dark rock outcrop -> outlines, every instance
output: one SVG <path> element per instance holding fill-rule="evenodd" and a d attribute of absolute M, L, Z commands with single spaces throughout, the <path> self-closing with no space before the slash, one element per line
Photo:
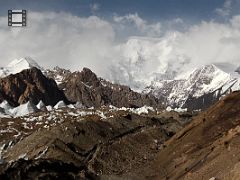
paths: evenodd
<path fill-rule="evenodd" d="M 138 93 L 133 91 L 127 86 L 120 85 L 111 83 L 105 80 L 99 78 L 89 69 L 85 68 L 80 72 L 75 72 L 66 78 L 63 83 L 58 86 L 63 89 L 66 96 L 70 101 L 78 101 L 82 102 L 84 106 L 91 107 L 99 107 L 103 105 L 113 105 L 117 107 L 141 107 L 145 105 L 156 107 L 161 107 L 160 101 L 152 95 L 146 95 Z"/>
<path fill-rule="evenodd" d="M 4 100 L 8 101 L 10 105 L 15 106 L 31 101 L 35 104 L 36 104 L 41 100 L 47 105 L 54 105 L 61 100 L 68 102 L 64 94 L 61 90 L 59 90 L 55 81 L 44 76 L 40 70 L 34 67 L 33 68 L 24 70 L 21 72 L 16 74 L 12 74 L 4 78 L 0 78 L 0 102 Z"/>
<path fill-rule="evenodd" d="M 58 84 L 62 83 L 64 80 L 70 76 L 72 72 L 70 70 L 58 67 L 57 65 L 56 67 L 55 67 L 52 69 L 48 69 L 44 72 L 47 76 L 48 77 L 55 80 L 57 83 Z"/>
<path fill-rule="evenodd" d="M 43 160 L 42 159 L 32 160 L 28 160 L 20 159 L 20 160 L 4 167 L 0 170 L 0 179 L 98 179 L 97 175 L 85 171 L 83 170 L 85 169 L 74 166 L 74 164 L 69 164 L 59 161 L 51 159 L 47 159 Z"/>

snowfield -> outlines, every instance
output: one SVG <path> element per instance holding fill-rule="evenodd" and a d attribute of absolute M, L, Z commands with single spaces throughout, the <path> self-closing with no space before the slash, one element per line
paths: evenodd
<path fill-rule="evenodd" d="M 10 106 L 7 102 L 8 101 L 3 101 L 0 105 L 0 118 L 12 118 L 28 116 L 30 114 L 38 112 L 61 112 L 67 111 L 68 115 L 77 117 L 79 116 L 83 116 L 95 114 L 100 116 L 103 120 L 107 118 L 104 113 L 103 111 L 98 110 L 94 108 L 87 108 L 81 105 L 81 103 L 77 102 L 76 104 L 72 104 L 66 105 L 63 101 L 59 101 L 54 107 L 50 106 L 45 106 L 45 104 L 41 101 L 36 105 L 30 102 L 30 101 L 26 103 L 14 108 Z M 145 106 L 138 108 L 125 108 L 127 107 L 118 108 L 110 105 L 109 107 L 108 107 L 111 112 L 122 111 L 126 111 L 137 114 L 141 115 L 142 114 L 147 114 L 150 112 L 156 112 L 157 110 L 152 107 L 146 106 Z M 63 111 L 63 109 L 67 109 L 65 110 Z"/>

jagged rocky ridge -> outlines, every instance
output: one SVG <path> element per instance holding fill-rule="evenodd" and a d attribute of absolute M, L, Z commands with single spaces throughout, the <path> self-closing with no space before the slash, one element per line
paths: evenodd
<path fill-rule="evenodd" d="M 55 80 L 57 84 L 61 84 L 62 83 L 71 76 L 72 72 L 69 70 L 61 68 L 57 66 L 52 69 L 48 69 L 45 71 L 47 76 L 50 78 L 54 79 Z"/>
<path fill-rule="evenodd" d="M 77 101 L 82 102 L 82 104 L 88 107 L 100 107 L 104 105 L 112 105 L 118 107 L 137 107 L 148 106 L 162 108 L 162 105 L 158 99 L 151 95 L 146 95 L 138 93 L 133 91 L 127 86 L 120 85 L 111 83 L 107 81 L 97 77 L 89 68 L 85 68 L 80 72 L 74 72 L 66 76 L 62 82 L 59 86 L 64 92 L 67 98 L 71 101 Z"/>
<path fill-rule="evenodd" d="M 83 104 L 89 107 L 94 106 L 98 107 L 102 105 L 107 105 L 111 104 L 119 107 L 123 106 L 130 107 L 147 105 L 155 107 L 165 107 L 169 106 L 174 109 L 177 108 L 192 110 L 204 110 L 224 96 L 235 90 L 238 90 L 240 86 L 240 75 L 237 73 L 239 68 L 237 70 L 225 71 L 229 65 L 224 64 L 218 65 L 206 65 L 196 69 L 191 73 L 183 77 L 177 79 L 163 80 L 156 79 L 155 81 L 152 81 L 151 85 L 145 88 L 142 93 L 137 93 L 131 90 L 129 87 L 111 83 L 98 77 L 90 70 L 86 68 L 81 72 L 79 71 L 75 72 L 57 67 L 51 70 L 52 69 L 45 70 L 30 58 L 22 58 L 18 60 L 14 60 L 7 68 L 2 68 L 0 71 L 0 75 L 2 74 L 9 75 L 10 72 L 18 72 L 22 69 L 27 69 L 32 67 L 36 67 L 40 68 L 44 75 L 55 80 L 57 83 L 60 89 L 62 89 L 67 97 L 74 102 L 79 101 L 84 101 Z M 90 76 L 89 80 L 86 76 Z"/>
<path fill-rule="evenodd" d="M 155 82 L 150 86 L 143 91 L 147 94 L 151 94 L 163 100 L 167 106 L 176 107 L 186 108 L 189 110 L 204 110 L 224 96 L 232 92 L 240 89 L 240 75 L 234 72 L 230 73 L 225 72 L 216 66 L 217 65 L 206 65 L 198 68 L 188 75 L 186 77 L 174 80 L 164 80 Z"/>
<path fill-rule="evenodd" d="M 73 103 L 80 102 L 83 106 L 90 107 L 99 107 L 105 105 L 113 105 L 117 107 L 141 107 L 146 105 L 149 106 L 161 108 L 162 106 L 157 98 L 151 95 L 145 95 L 132 91 L 129 87 L 113 84 L 98 77 L 89 69 L 85 68 L 80 72 L 73 72 L 57 67 L 52 70 L 44 70 L 31 59 L 27 58 L 23 58 L 19 60 L 15 60 L 3 71 L 11 73 L 9 74 L 5 73 L 6 76 L 3 77 L 0 82 L 0 102 L 6 100 L 10 105 L 15 106 L 31 101 L 35 105 L 41 100 L 45 105 L 49 105 L 53 106 L 60 101 L 64 101 L 66 103 L 72 102 Z M 21 68 L 27 68 L 21 72 Z M 12 72 L 19 72 L 16 74 L 11 74 Z M 58 88 L 56 84 L 53 79 L 58 83 Z M 38 71 L 36 67 L 40 68 Z M 8 71 L 10 67 L 11 71 Z"/>
<path fill-rule="evenodd" d="M 146 87 L 143 91 L 143 94 L 153 96 L 157 98 L 165 107 L 169 106 L 173 108 L 179 108 L 191 110 L 202 110 L 206 109 L 224 96 L 236 90 L 240 90 L 240 76 L 237 69 L 230 72 L 226 71 L 219 66 L 211 64 L 212 65 L 206 65 L 196 69 L 189 74 L 185 76 L 178 79 L 168 80 L 157 80 L 152 82 L 151 86 Z M 48 76 L 56 79 L 59 85 L 62 89 L 66 88 L 63 86 L 67 84 L 71 84 L 67 81 L 71 78 L 78 79 L 74 76 L 78 76 L 81 72 L 76 72 L 72 73 L 68 70 L 62 69 L 58 67 L 53 70 L 48 70 Z M 104 80 L 100 78 L 98 78 L 103 86 L 112 88 L 116 87 L 111 83 Z M 79 86 L 84 86 L 84 84 L 89 83 L 85 80 L 81 81 L 85 83 L 79 84 Z M 73 97 L 76 92 L 72 93 L 74 94 L 66 92 Z M 102 100 L 98 100 L 98 105 L 99 103 Z M 90 85 L 85 87 L 91 87 Z M 226 65 L 222 65 L 223 67 Z M 81 96 L 78 92 L 79 96 Z"/>
<path fill-rule="evenodd" d="M 34 67 L 30 68 L 32 69 L 27 69 L 20 72 L 21 73 L 14 74 L 10 74 L 10 75 L 0 79 L 0 102 L 4 101 L 5 100 L 12 106 L 17 106 L 21 104 L 28 103 L 26 102 L 30 101 L 35 104 L 36 104 L 41 100 L 47 105 L 54 105 L 58 102 L 62 100 L 66 102 L 67 103 L 69 102 L 66 98 L 64 94 L 58 87 L 56 83 L 53 79 L 50 79 L 43 75 L 41 70 L 38 69 Z"/>

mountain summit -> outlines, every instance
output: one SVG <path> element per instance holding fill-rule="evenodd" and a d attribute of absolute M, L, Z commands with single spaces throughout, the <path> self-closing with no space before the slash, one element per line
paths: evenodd
<path fill-rule="evenodd" d="M 211 64 L 209 65 L 205 65 L 199 68 L 197 68 L 188 75 L 181 79 L 168 80 L 164 80 L 155 82 L 144 90 L 145 93 L 152 94 L 156 97 L 161 99 L 165 99 L 167 105 L 173 107 L 179 107 L 191 109 L 204 109 L 208 107 L 213 103 L 219 100 L 219 98 L 227 94 L 240 88 L 240 76 L 236 73 L 232 72 L 226 72 L 221 69 L 215 65 Z"/>
<path fill-rule="evenodd" d="M 76 101 L 80 102 L 87 107 L 100 107 L 104 105 L 108 106 L 109 105 L 113 105 L 117 107 L 141 107 L 145 105 L 155 107 L 161 107 L 160 101 L 152 95 L 147 95 L 138 93 L 132 90 L 127 86 L 120 85 L 118 84 L 114 84 L 110 82 L 100 78 L 98 78 L 96 74 L 87 68 L 83 68 L 83 69 L 80 73 L 79 71 L 68 74 L 65 77 L 63 83 L 59 84 L 59 88 L 63 90 L 68 100 L 73 102 Z"/>
<path fill-rule="evenodd" d="M 11 62 L 5 67 L 0 68 L 0 77 L 5 77 L 11 74 L 15 74 L 20 72 L 26 69 L 31 69 L 29 68 L 35 67 L 41 70 L 41 71 L 45 71 L 44 70 L 41 66 L 38 65 L 36 61 L 35 61 L 30 57 L 26 57 L 22 58 L 16 59 Z"/>

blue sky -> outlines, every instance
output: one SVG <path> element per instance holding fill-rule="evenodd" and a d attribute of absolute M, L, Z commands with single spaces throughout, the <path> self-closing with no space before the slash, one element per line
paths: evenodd
<path fill-rule="evenodd" d="M 222 7 L 225 1 L 226 0 L 43 0 L 39 1 L 33 0 L 10 0 L 6 1 L 2 0 L 0 2 L 0 15 L 4 15 L 8 9 L 25 9 L 33 11 L 49 11 L 60 12 L 62 11 L 74 14 L 80 16 L 89 16 L 93 14 L 106 18 L 110 18 L 113 14 L 124 15 L 130 13 L 138 13 L 142 17 L 148 20 L 158 20 L 156 21 L 167 20 L 173 18 L 182 18 L 188 21 L 194 21 L 214 19 L 217 18 L 217 14 L 215 10 Z M 234 0 L 234 5 L 232 5 L 232 12 L 236 11 L 239 6 L 240 2 L 239 0 Z M 98 8 L 94 13 L 91 9 L 92 4 L 97 4 Z"/>

